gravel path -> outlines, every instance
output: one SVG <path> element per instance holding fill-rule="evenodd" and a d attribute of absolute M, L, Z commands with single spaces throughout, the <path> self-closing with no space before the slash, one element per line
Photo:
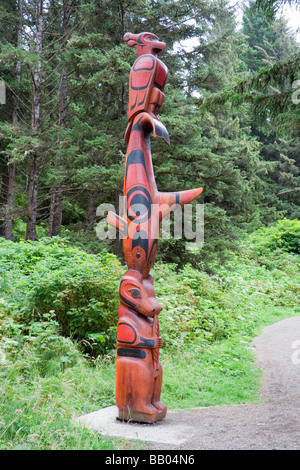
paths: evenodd
<path fill-rule="evenodd" d="M 149 449 L 204 450 L 280 450 L 284 449 L 295 450 L 300 450 L 300 317 L 293 317 L 278 322 L 265 328 L 260 336 L 253 341 L 257 363 L 263 371 L 262 378 L 262 400 L 260 404 L 227 405 L 198 409 L 191 412 L 181 411 L 172 411 L 169 418 L 183 428 L 188 422 L 192 429 L 189 440 L 182 445 L 153 444 Z"/>

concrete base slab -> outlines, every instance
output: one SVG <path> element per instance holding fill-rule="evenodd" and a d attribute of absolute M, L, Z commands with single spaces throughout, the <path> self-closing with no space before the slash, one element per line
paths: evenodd
<path fill-rule="evenodd" d="M 152 424 L 148 424 L 128 422 L 122 422 L 116 418 L 118 410 L 116 406 L 111 406 L 76 418 L 75 421 L 81 424 L 89 429 L 93 429 L 98 431 L 105 435 L 130 439 L 134 439 L 149 442 L 155 442 L 167 444 L 180 445 L 186 442 L 193 432 L 192 426 L 186 425 L 181 423 L 178 427 L 178 419 L 174 419 L 178 415 L 178 411 L 168 411 L 166 417 L 162 420 Z"/>

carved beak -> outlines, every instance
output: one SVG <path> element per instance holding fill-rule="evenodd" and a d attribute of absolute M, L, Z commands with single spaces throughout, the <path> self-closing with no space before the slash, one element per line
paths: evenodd
<path fill-rule="evenodd" d="M 127 42 L 130 47 L 132 47 L 138 44 L 138 36 L 140 35 L 129 33 L 125 33 L 125 35 L 123 37 L 124 42 Z"/>
<path fill-rule="evenodd" d="M 128 43 L 129 46 L 132 47 L 136 45 L 138 49 L 137 53 L 139 56 L 139 50 L 145 53 L 152 53 L 157 54 L 165 50 L 166 44 L 158 39 L 157 36 L 150 34 L 152 33 L 147 33 L 133 34 L 128 32 L 123 36 L 123 40 Z M 142 38 L 146 35 L 152 36 L 150 40 L 149 39 L 144 42 Z"/>

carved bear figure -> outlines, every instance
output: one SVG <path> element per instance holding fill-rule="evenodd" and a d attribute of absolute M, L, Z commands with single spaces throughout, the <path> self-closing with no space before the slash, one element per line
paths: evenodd
<path fill-rule="evenodd" d="M 158 360 L 158 352 L 163 343 L 159 334 L 158 315 L 162 309 L 155 296 L 152 275 L 144 279 L 138 271 L 128 270 L 122 278 L 120 288 L 120 296 L 119 319 L 117 333 L 116 389 L 116 403 L 119 410 L 118 418 L 124 420 L 130 420 L 152 423 L 165 417 L 167 408 L 160 400 L 162 380 L 162 368 Z"/>

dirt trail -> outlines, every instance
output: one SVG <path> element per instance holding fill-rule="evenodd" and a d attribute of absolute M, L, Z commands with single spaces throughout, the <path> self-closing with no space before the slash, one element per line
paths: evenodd
<path fill-rule="evenodd" d="M 171 411 L 168 419 L 179 427 L 185 428 L 188 422 L 190 433 L 189 439 L 183 445 L 154 444 L 149 447 L 152 449 L 221 450 L 263 450 L 300 449 L 300 317 L 293 317 L 278 322 L 265 328 L 260 336 L 253 341 L 257 363 L 263 371 L 262 378 L 262 402 L 258 404 L 228 405 L 197 409 L 191 412 L 181 411 Z"/>

